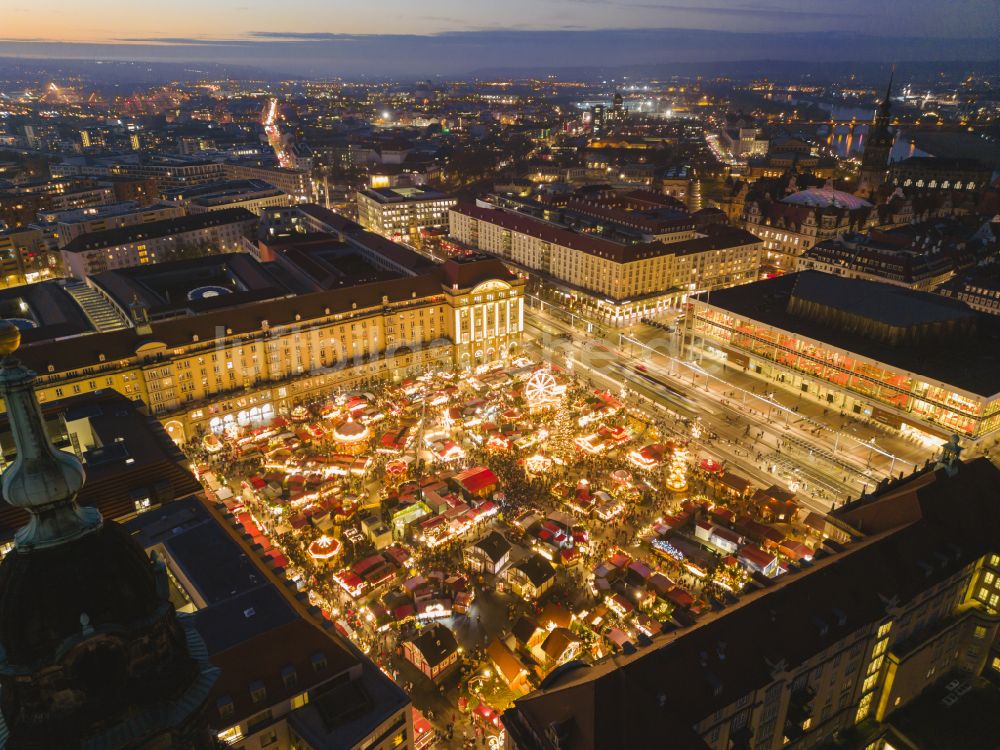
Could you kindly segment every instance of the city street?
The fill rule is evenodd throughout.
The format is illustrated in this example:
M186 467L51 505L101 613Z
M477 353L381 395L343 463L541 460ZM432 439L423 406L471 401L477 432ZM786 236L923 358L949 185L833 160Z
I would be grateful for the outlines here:
M776 387L770 393L764 381L716 362L686 363L676 357L678 335L642 324L629 333L605 330L546 302L545 310L533 309L525 324L537 351L570 366L599 385L647 400L665 417L667 428L691 438L694 445L719 454L757 481L780 480L804 497L806 506L822 511L872 488L886 476L907 473L932 455L932 450L824 407L821 403L782 392ZM698 424L692 435L690 424Z

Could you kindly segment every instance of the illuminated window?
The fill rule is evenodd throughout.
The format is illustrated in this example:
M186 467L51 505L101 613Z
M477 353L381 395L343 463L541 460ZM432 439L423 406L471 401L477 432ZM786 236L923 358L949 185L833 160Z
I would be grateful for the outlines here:
M239 725L235 725L217 734L218 739L226 743L232 745L244 738Z

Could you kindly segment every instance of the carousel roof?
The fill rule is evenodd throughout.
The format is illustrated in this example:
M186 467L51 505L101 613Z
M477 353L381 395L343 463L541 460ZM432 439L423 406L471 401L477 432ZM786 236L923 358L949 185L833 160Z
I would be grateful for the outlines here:
M335 437L351 440L360 438L368 433L368 428L360 422L352 420L348 420L338 425L334 430Z

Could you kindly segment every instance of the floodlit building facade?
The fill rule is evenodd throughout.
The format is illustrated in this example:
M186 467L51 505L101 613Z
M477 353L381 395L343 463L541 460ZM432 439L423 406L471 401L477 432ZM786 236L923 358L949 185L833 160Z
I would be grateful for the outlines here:
M274 415L316 394L377 378L397 378L432 367L479 367L515 354L519 349L524 316L523 283L498 261L480 256L452 260L440 266L426 262L419 255L367 232L357 242L371 241L369 265L380 273L381 280L338 286L316 269L327 260L319 253L286 262L286 268L300 279L294 288L281 285L248 254L197 259L103 274L90 281L111 314L125 319L126 328L99 333L77 330L61 342L47 337L45 324L26 335L21 356L39 371L39 398L44 401L104 388L114 388L130 398L144 402L176 441L184 442L196 428L221 432L248 424L266 424ZM157 299L146 300L146 290L164 285L191 290L176 304L156 308ZM355 264L362 251L355 245L336 246L329 253L354 252ZM69 323L59 323L59 331L66 332ZM411 273L399 271L411 262Z
M691 291L718 288L757 279L762 242L743 230L725 226L710 228L711 233L668 243L659 242L623 244L592 235L574 232L554 224L506 210L463 204L450 211L450 235L470 247L488 252L530 273L535 272L585 298L596 316L613 325L626 325L671 309L678 309Z
M364 227L391 239L411 243L420 243L422 229L439 229L448 227L448 211L458 203L454 197L426 187L398 187L394 188L371 188L357 192L356 197L359 223Z
M744 210L744 228L763 240L764 250L762 261L765 270L775 273L795 271L797 258L820 242L838 237L848 232L861 232L874 224L876 216L870 203L850 194L828 188L810 188L795 193L775 202L769 199L747 200Z
M960 302L891 285L806 271L692 299L686 322L685 340L691 355L723 361L791 390L814 397L834 408L916 437L942 441L954 433L975 441L1000 430L1000 364L995 323Z

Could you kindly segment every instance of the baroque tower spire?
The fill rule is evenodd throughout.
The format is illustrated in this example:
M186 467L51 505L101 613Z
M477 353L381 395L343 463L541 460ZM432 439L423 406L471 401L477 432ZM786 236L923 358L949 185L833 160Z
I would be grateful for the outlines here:
M37 376L13 357L21 340L16 326L0 320L0 392L5 402L18 455L1 477L4 500L28 512L29 522L15 533L15 548L0 561L0 750L88 750L208 750L216 745L205 720L205 702L219 671L207 663L204 645L189 616L179 616L170 598L166 567L162 558L151 559L122 526L76 501L86 475L77 457L56 448L48 434L34 388Z
M15 533L17 547L43 548L67 542L99 529L103 523L99 511L92 507L80 508L75 499L85 480L85 471L76 457L55 447L49 438L34 389L36 375L13 356L20 343L20 332L11 322L3 321L0 325L0 391L5 402L18 455L2 476L2 494L9 504L25 509L30 515L29 523Z

